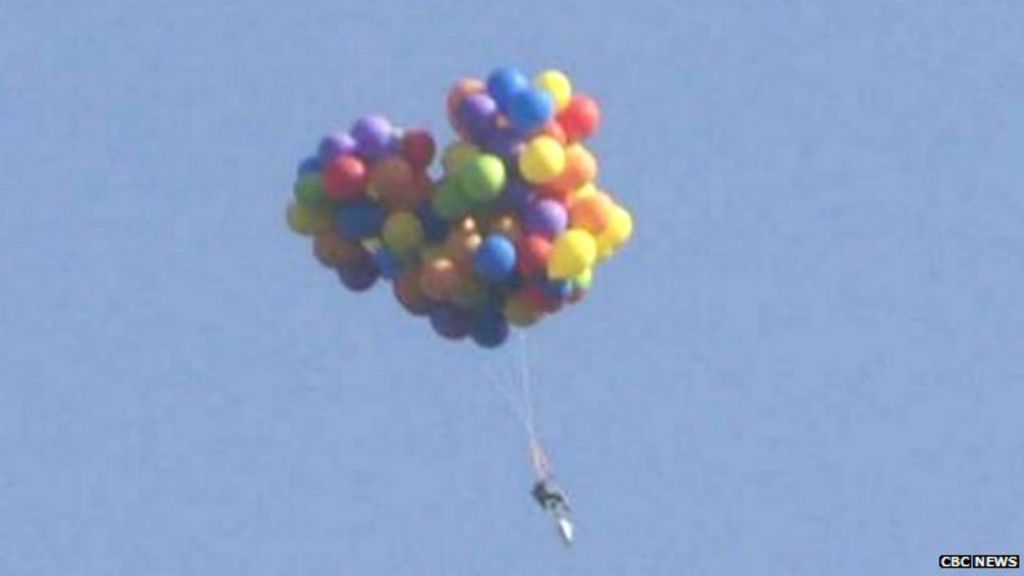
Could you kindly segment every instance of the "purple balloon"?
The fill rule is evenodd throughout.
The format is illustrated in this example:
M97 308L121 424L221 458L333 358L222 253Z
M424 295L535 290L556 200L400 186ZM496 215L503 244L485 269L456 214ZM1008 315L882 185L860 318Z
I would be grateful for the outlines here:
M518 212L522 211L532 202L535 197L535 193L529 185L522 181L517 179L510 179L501 195L497 200L496 205L497 209L502 210L512 210Z
M319 144L318 154L321 164L325 166L337 157L346 154L355 154L357 147L357 142L349 133L341 132L326 135Z
M358 292L362 292L371 288L375 283L379 276L379 271L374 260L371 256L367 255L346 266L338 268L338 276L344 286L353 291Z
M464 98L457 111L460 123L468 132L474 142L480 144L486 142L497 129L498 107L494 100L485 93L477 93Z
M548 199L539 199L529 204L523 211L523 227L527 233L539 235L549 239L553 239L564 231L568 223L568 214L564 206L556 201Z
M358 153L368 159L374 159L387 152L389 147L393 146L394 134L394 128L388 119L379 115L368 115L356 121L350 132L356 143Z
M471 317L468 311L448 303L441 303L432 307L429 313L430 322L436 333L445 338L455 340L465 338L471 330Z
M524 146L524 142L521 135L512 130L506 129L495 129L488 138L485 144L485 148L490 152L505 160L508 165L517 166L517 160Z

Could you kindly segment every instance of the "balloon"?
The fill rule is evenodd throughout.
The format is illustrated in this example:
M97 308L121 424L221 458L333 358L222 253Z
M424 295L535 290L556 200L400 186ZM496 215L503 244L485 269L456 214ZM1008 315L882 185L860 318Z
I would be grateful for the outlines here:
M436 150L436 145L432 136L428 131L420 129L410 130L405 132L402 138L402 153L405 159L414 171L421 172L425 171L433 160Z
M457 111L460 127L476 142L483 142L497 131L498 106L492 98L485 93L478 93L467 96L463 99Z
M507 108L507 115L511 126L520 133L529 134L541 128L555 116L555 105L551 96L545 91L531 87L520 91L512 96Z
M539 235L551 239L562 233L566 228L568 220L568 213L563 205L551 199L539 199L530 203L523 211L523 228L526 233Z
M529 82L526 76L516 69L509 67L496 68L488 77L487 82L487 91L501 109L507 111L511 101L515 96L529 87Z
M629 240L632 234L633 224L631 214L620 206L614 204L611 208L607 226L597 239L598 243L598 248L601 258L606 258L610 256L622 245Z
M572 201L569 212L571 226L586 230L597 238L607 227L612 215L614 205L612 201L606 194L598 192Z
M595 180L597 176L598 166L595 157L582 144L576 143L565 148L565 167L560 175L547 186L570 192L574 191L582 186Z
M301 235L310 236L330 230L331 224L330 211L320 207L312 208L302 204L296 203L292 203L288 208L286 216L288 225L293 231Z
M363 202L341 206L335 211L334 218L335 228L341 237L352 240L363 240L379 235L386 215L380 205L369 201Z
M436 333L447 339L458 340L464 338L469 334L471 326L471 321L469 313L463 309L450 304L441 303L432 307L429 314L431 324Z
M356 141L349 133L343 132L326 135L321 141L318 147L318 158L321 165L327 165L337 157L343 155L355 155L358 146Z
M572 88L570 80L565 74L560 71L551 69L544 71L535 78L534 85L538 88L548 93L551 97L554 103L556 111L562 111L568 104L572 95Z
M548 276L552 279L567 279L578 275L595 263L597 252L597 243L593 236L588 232L584 230L573 228L558 237L555 241L547 267Z
M516 217L511 214L497 214L492 220L489 226L489 232L493 234L500 234L508 238L514 242L518 240L521 234L521 227Z
M312 173L318 173L322 171L322 165L318 156L310 156L301 161L297 168L297 177L301 178L306 175Z
M533 285L524 289L521 293L523 297L530 305L535 310L542 313L556 313L563 305L562 301L550 298L545 293L542 287L538 285Z
M349 265L366 256L366 251L361 244L340 238L337 234L332 231L318 233L314 238L314 256L326 267L335 268Z
M451 297L459 287L459 274L453 261L447 258L436 258L425 262L420 275L420 286L424 294L435 300L445 300Z
M572 282L576 288L583 290L588 290L591 288L593 280L593 268L586 268L584 271L572 278Z
M469 213L470 209L469 203L452 180L446 180L439 185L431 201L431 205L435 213L442 218L449 221L459 218Z
M471 335L473 340L479 345L486 348L496 348L505 342L509 334L508 322L502 312L496 308L486 306L477 312L472 322Z
M580 95L574 95L568 105L557 116L558 121L562 126L569 140L573 142L580 141L590 137L597 131L600 123L600 110L596 101L588 96Z
M420 280L418 274L414 272L408 271L396 278L393 284L393 292L396 298L409 313L417 316L426 314L429 309L431 304L430 300L422 290L420 286Z
M456 174L462 165L479 154L479 150L471 144L464 142L456 142L446 148L442 160L443 167L445 174L451 175Z
M531 277L546 273L547 264L550 258L552 248L552 244L547 238L537 235L527 235L520 239L518 245L518 270L525 277Z
M542 184L552 181L561 173L565 166L565 151L563 146L549 136L542 135L533 138L528 142L519 158L519 169L524 179L531 183Z
M414 213L407 211L398 211L390 214L385 221L382 233L382 238L388 249L399 255L408 254L420 246L424 238L423 228L419 219Z
M367 169L362 160L355 156L349 155L342 155L335 158L325 165L323 176L323 186L326 197L332 200L349 202L361 200L365 197L365 190L368 179Z
M477 229L475 222L472 217L466 217L453 226L445 242L446 253L457 263L469 262L480 246L483 240Z
M310 207L314 207L323 204L326 199L321 173L315 172L309 172L301 175L294 187L294 193L296 200L300 203Z
M496 129L488 138L484 144L484 148L514 166L518 163L518 157L521 153L524 147L524 142L521 135L510 129Z
M403 272L403 264L399 257L392 251L385 247L381 247L373 252L373 256L376 267L379 271L380 276L384 277L385 279L392 280L398 277Z
M458 188L467 199L477 203L487 202L496 199L501 193L505 185L506 175L504 165L498 157L488 154L479 154L473 158L468 160L461 166L456 174Z
M432 242L436 242L444 238L448 232L448 223L435 212L429 202L425 202L416 208L416 213L421 223L426 240Z
M572 293L574 286L571 280L548 280L541 286L547 298L559 301L564 301L568 299Z
M452 302L470 310L478 308L488 299L488 292L482 282L473 275L471 271L468 272L460 271L460 281L454 293L451 298Z
M375 159L388 151L394 136L394 130L389 120L379 115L370 115L357 120L349 131L356 143L358 153L366 159Z
M534 193L528 185L520 180L513 178L507 178L506 186L503 192L496 202L495 209L502 210L521 211L534 199Z
M514 274L516 263L516 248L511 240L501 235L493 234L487 237L476 251L473 259L474 269L480 277L490 282L499 283L506 281Z
M548 136L552 138L563 146L567 144L567 137L565 132L561 125L556 121L554 120L549 122L541 129L540 134Z
M519 294L507 299L503 309L505 316L510 324L520 327L528 327L534 324L540 319L542 312L533 306L528 299Z
M447 109L449 122L453 129L462 134L462 130L459 122L457 113L463 100L470 95L477 93L482 92L486 89L483 83L477 79L468 78L462 80L455 85L450 91L447 98Z
M338 268L338 276L343 285L352 291L359 292L365 291L371 288L377 281L379 273L373 259L368 254L364 257L348 266Z
M413 170L407 161L401 157L397 156L382 159L373 166L370 176L369 185L375 196L380 199L387 201L398 198L404 193L412 189L413 185Z

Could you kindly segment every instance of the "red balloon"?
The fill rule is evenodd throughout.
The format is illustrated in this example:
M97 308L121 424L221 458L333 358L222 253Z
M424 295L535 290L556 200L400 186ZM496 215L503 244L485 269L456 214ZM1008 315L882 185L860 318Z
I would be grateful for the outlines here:
M341 155L332 160L324 169L323 176L325 195L331 200L352 201L361 199L365 197L368 178L368 170L362 160L352 155Z
M536 286L530 286L523 289L521 293L524 300L529 303L530 307L535 310L546 313L555 313L562 307L562 303L548 297L540 287Z
M427 169L432 161L436 152L436 145L432 136L428 131L420 129L406 131L402 140L402 153L407 161L414 171L421 172Z
M569 141L574 142L584 140L594 134L599 127L601 114L600 109L596 101L588 96L582 95L574 95L566 108L557 116L557 120L564 130Z
M538 235L528 235L521 238L517 248L518 258L517 265L520 273L526 278L544 274L552 251L552 243L547 239Z

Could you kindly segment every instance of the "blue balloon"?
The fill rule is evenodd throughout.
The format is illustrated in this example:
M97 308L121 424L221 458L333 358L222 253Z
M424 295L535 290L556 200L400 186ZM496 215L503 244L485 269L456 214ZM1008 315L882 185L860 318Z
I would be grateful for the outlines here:
M528 134L540 129L554 117L555 107L553 99L547 92L534 88L529 88L516 94L509 103L507 114L512 127L521 133Z
M317 156L310 156L301 161L297 168L297 176L300 178L308 174L317 173L321 171L322 166L320 160Z
M434 210L430 202L425 202L416 208L416 213L419 218L424 231L425 238L433 242L437 242L443 239L447 236L449 229L449 223L438 215Z
M565 301L573 294L574 285L571 280L552 280L548 279L542 286L542 290L547 297L553 300L560 301Z
M486 306L478 311L473 321L471 332L472 339L479 345L486 348L496 348L507 340L509 333L509 325L501 311L494 307Z
M510 67L500 67L491 72L487 80L487 91L503 112L507 112L512 99L517 94L529 88L529 81L525 75L517 69Z
M403 265L400 259L392 252L386 248L382 247L372 254L381 276L388 280L393 280L402 274Z
M334 221L336 230L341 237L350 240L363 240L380 235L386 216L382 207L377 203L366 201L338 207L334 214Z
M473 257L474 269L481 278L494 283L501 283L511 278L515 271L517 254L514 243L505 236L498 234L492 234L487 237L478 248Z

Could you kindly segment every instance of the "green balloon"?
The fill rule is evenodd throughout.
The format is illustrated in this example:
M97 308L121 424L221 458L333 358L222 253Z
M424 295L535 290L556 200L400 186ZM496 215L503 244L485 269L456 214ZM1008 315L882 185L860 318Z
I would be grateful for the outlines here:
M317 172L303 174L295 184L294 190L294 194L297 201L302 204L309 207L316 207L322 205L326 202L326 198L321 174Z
M439 185L431 201L432 206L435 213L442 218L450 221L470 213L470 205L453 181L447 180Z
M475 203L484 203L496 200L500 195L506 183L506 172L504 164L500 158L490 154L479 154L465 162L458 171L456 177L459 189L467 199Z

